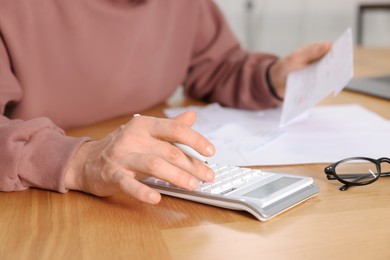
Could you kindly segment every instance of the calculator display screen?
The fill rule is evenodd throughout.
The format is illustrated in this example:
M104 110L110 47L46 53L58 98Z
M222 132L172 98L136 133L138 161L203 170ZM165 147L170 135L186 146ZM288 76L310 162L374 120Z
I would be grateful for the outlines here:
M261 199L288 186L297 182L301 180L299 178L283 177L257 188L245 194L242 194L245 196L254 198Z

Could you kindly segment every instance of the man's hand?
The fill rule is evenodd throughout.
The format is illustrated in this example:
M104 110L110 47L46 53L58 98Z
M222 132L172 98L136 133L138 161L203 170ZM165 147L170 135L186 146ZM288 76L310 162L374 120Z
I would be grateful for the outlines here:
M140 182L142 179L153 176L183 188L190 189L196 189L200 180L211 182L214 178L214 172L199 161L186 155L178 148L170 143L176 142L190 146L205 156L212 156L215 151L214 146L204 137L191 128L196 118L195 113L190 111L182 114L173 119L156 118L143 116L135 117L127 123L101 140L87 142L83 144L71 159L68 170L65 176L65 188L79 190L99 196L109 196L119 192L123 192L140 200L154 205L160 201L161 195L156 191Z
M290 72L295 71L301 69L314 62L320 59L329 51L331 47L331 43L325 42L319 43L313 43L298 49L286 57L279 60L273 64L269 71L270 75L270 79L272 84L275 89L276 93L279 97L283 98L285 91L287 76Z

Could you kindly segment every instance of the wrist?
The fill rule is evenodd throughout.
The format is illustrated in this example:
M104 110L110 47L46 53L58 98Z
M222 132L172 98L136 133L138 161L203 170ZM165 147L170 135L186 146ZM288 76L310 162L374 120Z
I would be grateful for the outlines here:
M69 161L67 170L64 177L64 184L66 189L71 190L80 190L81 174L83 170L83 165L85 150L86 143L82 143L78 148L70 159Z

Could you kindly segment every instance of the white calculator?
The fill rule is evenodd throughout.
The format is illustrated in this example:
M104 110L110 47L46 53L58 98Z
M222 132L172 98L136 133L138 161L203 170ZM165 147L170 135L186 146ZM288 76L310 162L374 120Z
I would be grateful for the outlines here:
M319 191L319 187L313 183L313 178L299 176L288 174L277 173L241 167L214 164L209 166L215 173L215 178L213 182L201 182L196 190L187 190L153 177L147 178L143 182L163 194L188 200L207 204L229 209L247 211L257 218L258 220L265 221L306 200L316 195Z

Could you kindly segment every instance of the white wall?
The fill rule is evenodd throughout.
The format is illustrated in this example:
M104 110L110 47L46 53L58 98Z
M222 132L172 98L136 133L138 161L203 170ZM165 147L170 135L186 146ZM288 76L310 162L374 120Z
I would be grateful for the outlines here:
M249 49L273 52L279 55L286 55L294 49L310 42L322 40L333 41L348 27L356 31L356 21L357 7L360 2L378 2L378 0L261 0L215 0L225 14L233 30L244 46ZM385 46L390 47L390 11L381 11L367 12L364 17L364 25L365 32L363 41L366 46ZM246 5L247 1L252 1L254 4L253 9L248 15ZM388 0L382 2L390 3Z

